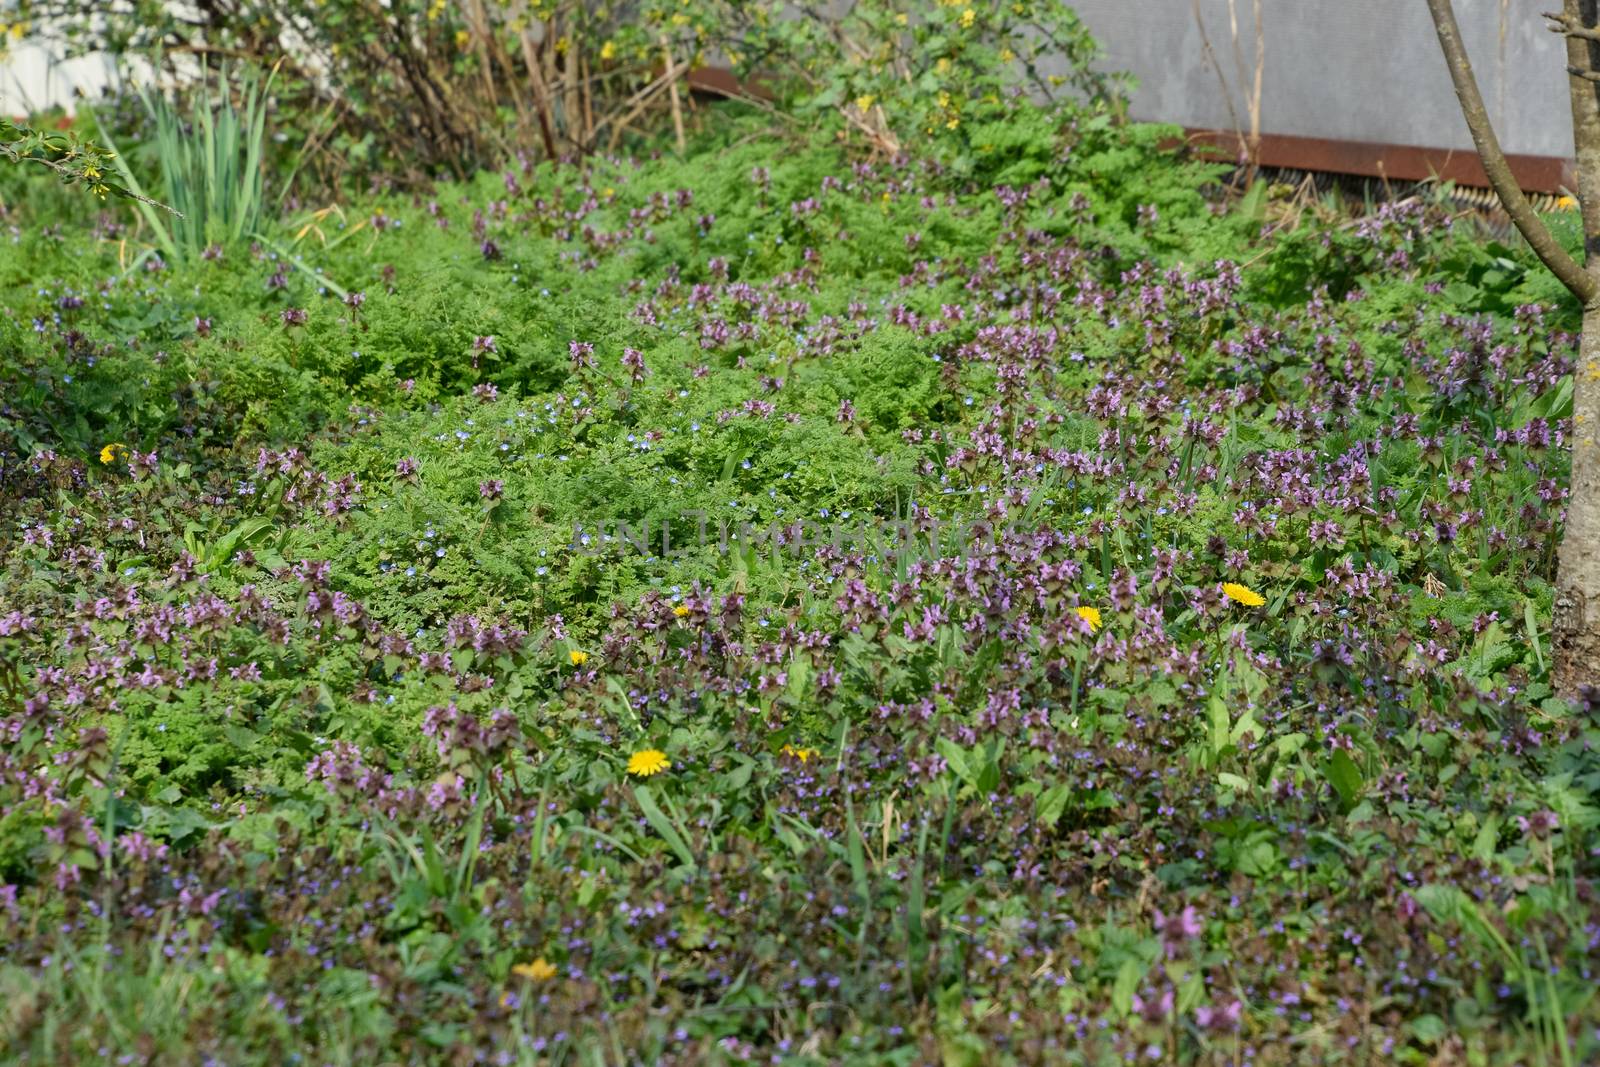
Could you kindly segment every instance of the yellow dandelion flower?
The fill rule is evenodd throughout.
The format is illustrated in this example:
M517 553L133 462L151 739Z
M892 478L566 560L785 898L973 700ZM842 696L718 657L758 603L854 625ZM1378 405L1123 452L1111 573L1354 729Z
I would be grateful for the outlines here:
M627 773L639 777L649 777L668 769L671 765L664 752L654 749L647 749L632 754L627 765Z
M684 605L679 605L673 608L673 613L677 618L682 618L688 615L690 609Z
M603 44L599 54L602 61L609 61L614 59L617 53L617 48L614 41L608 40Z
M558 972L557 968L541 956L530 962L515 965L512 969L514 974L534 982L543 982L555 977Z
M1573 197L1569 195L1563 195L1556 200L1556 207L1561 210L1569 210L1578 206L1578 201Z
M872 108L875 102L875 96L872 94L862 94L856 98L855 104L859 111L865 112Z
M575 667L581 667L586 663L589 657L587 652L572 649L569 653L569 661Z
M113 442L105 445L99 452L99 459L102 464L109 464L115 461L119 452L126 454L127 450L126 446L119 442Z
M976 17L975 11L969 7L963 11L958 22L962 28L969 28L974 24Z
M796 747L790 744L786 744L781 748L780 753L797 759L804 764L820 753L817 749L806 747Z
M1228 599L1248 607L1258 607L1264 605L1266 601L1260 594L1243 585L1229 582L1223 584L1223 593Z
M1091 606L1080 606L1075 610L1078 616L1088 622L1092 630L1097 631L1102 625L1102 619L1100 611L1096 608Z

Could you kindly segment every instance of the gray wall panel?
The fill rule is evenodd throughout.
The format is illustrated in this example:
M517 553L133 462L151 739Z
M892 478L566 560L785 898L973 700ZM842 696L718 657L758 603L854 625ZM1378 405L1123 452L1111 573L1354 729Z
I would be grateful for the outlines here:
M1265 50L1261 130L1266 133L1444 148L1471 148L1424 0L1261 0ZM1074 5L1106 50L1105 68L1131 71L1140 81L1133 103L1135 117L1206 128L1233 129L1227 101L1230 94L1241 126L1246 127L1255 48L1253 0L1235 0L1243 73L1236 62L1227 0L1079 0ZM1458 19L1497 131L1507 152L1566 157L1572 153L1563 44L1538 13L1561 6L1557 0L1455 0ZM1228 95L1203 46L1197 11L1228 86Z

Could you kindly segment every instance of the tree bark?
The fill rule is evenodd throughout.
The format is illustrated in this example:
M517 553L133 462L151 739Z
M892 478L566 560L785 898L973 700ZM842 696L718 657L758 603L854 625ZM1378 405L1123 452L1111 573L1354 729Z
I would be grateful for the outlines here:
M1584 686L1600 686L1600 300L1593 297L1585 303L1578 361L1574 371L1571 446L1571 481L1560 550L1553 610L1554 686L1560 695L1574 698ZM1593 80L1571 75L1569 81L1587 274L1600 289L1600 88ZM1565 0L1562 23L1571 30L1589 30L1584 34L1570 33L1566 39L1569 69L1592 73L1596 68L1597 0Z
M1585 310L1578 362L1574 374L1572 426L1571 437L1572 473L1559 558L1553 609L1553 683L1558 694L1570 698L1577 696L1585 685L1600 687L1600 307L1592 306Z

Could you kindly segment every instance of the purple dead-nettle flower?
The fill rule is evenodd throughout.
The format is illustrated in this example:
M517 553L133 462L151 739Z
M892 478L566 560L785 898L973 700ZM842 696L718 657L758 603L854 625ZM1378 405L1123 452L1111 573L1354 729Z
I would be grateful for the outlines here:
M305 325L308 319L308 312L302 308L286 308L280 314L280 320L286 328L296 327Z
M479 487L480 498L487 501L496 501L501 498L504 488L504 481L497 479L491 479L480 482Z
M1175 956L1186 944L1199 938L1203 930L1203 923L1196 908L1192 905L1185 905L1181 911L1172 915L1166 915L1158 908L1155 912L1155 926L1162 936L1169 957Z
M842 398L836 412L836 422L847 425L853 425L856 420L856 410L849 398Z
M366 300L366 294L361 291L355 291L347 294L344 298L344 304L351 309L358 309L362 307Z
M574 372L580 371L584 368L593 368L595 365L593 344L585 342L574 341L569 341L569 355Z
M419 461L414 457L407 456L397 462L395 470L398 477L404 480L415 481L419 471Z
M202 260L212 262L221 262L224 258L224 248L219 244L213 243L207 245L201 255Z
M630 373L631 381L636 384L642 382L648 373L642 352L627 346L623 352L620 362Z
M1236 1030L1242 1018L1243 1003L1236 999L1230 999L1218 1005L1201 1005L1195 1009L1195 1023L1203 1029L1219 1032Z
M472 393L474 397L485 403L491 402L498 398L498 387L492 383L479 383L473 387Z
M209 317L205 317L195 316L193 320L193 328L197 336L205 338L210 336L213 328L213 320Z
M1518 826L1523 832L1542 839L1549 836L1561 827L1559 817L1554 811L1546 809L1536 812L1529 816L1518 816L1515 820Z
M485 237L480 244L480 251L484 259L488 261L495 261L501 259L502 253L500 248L492 239Z
M498 352L496 339L494 335L476 335L474 339L472 347L475 352L482 353L493 353Z

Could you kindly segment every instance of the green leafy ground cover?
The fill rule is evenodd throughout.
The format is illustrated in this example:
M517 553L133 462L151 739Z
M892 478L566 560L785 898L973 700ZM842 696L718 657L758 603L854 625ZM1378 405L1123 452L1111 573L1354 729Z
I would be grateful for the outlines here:
M381 195L189 261L144 254L140 232L33 185L12 198L0 264L0 1038L20 1063L1583 1063L1600 1056L1595 984L1600 707L1552 697L1544 642L1564 480L1575 312L1526 256L1476 238L1431 200L1320 221L1256 191L1219 207L1216 169L1161 149L1171 131L1025 110L967 132L976 154L958 172L927 157L877 161L728 124L688 155L509 169L419 195Z

